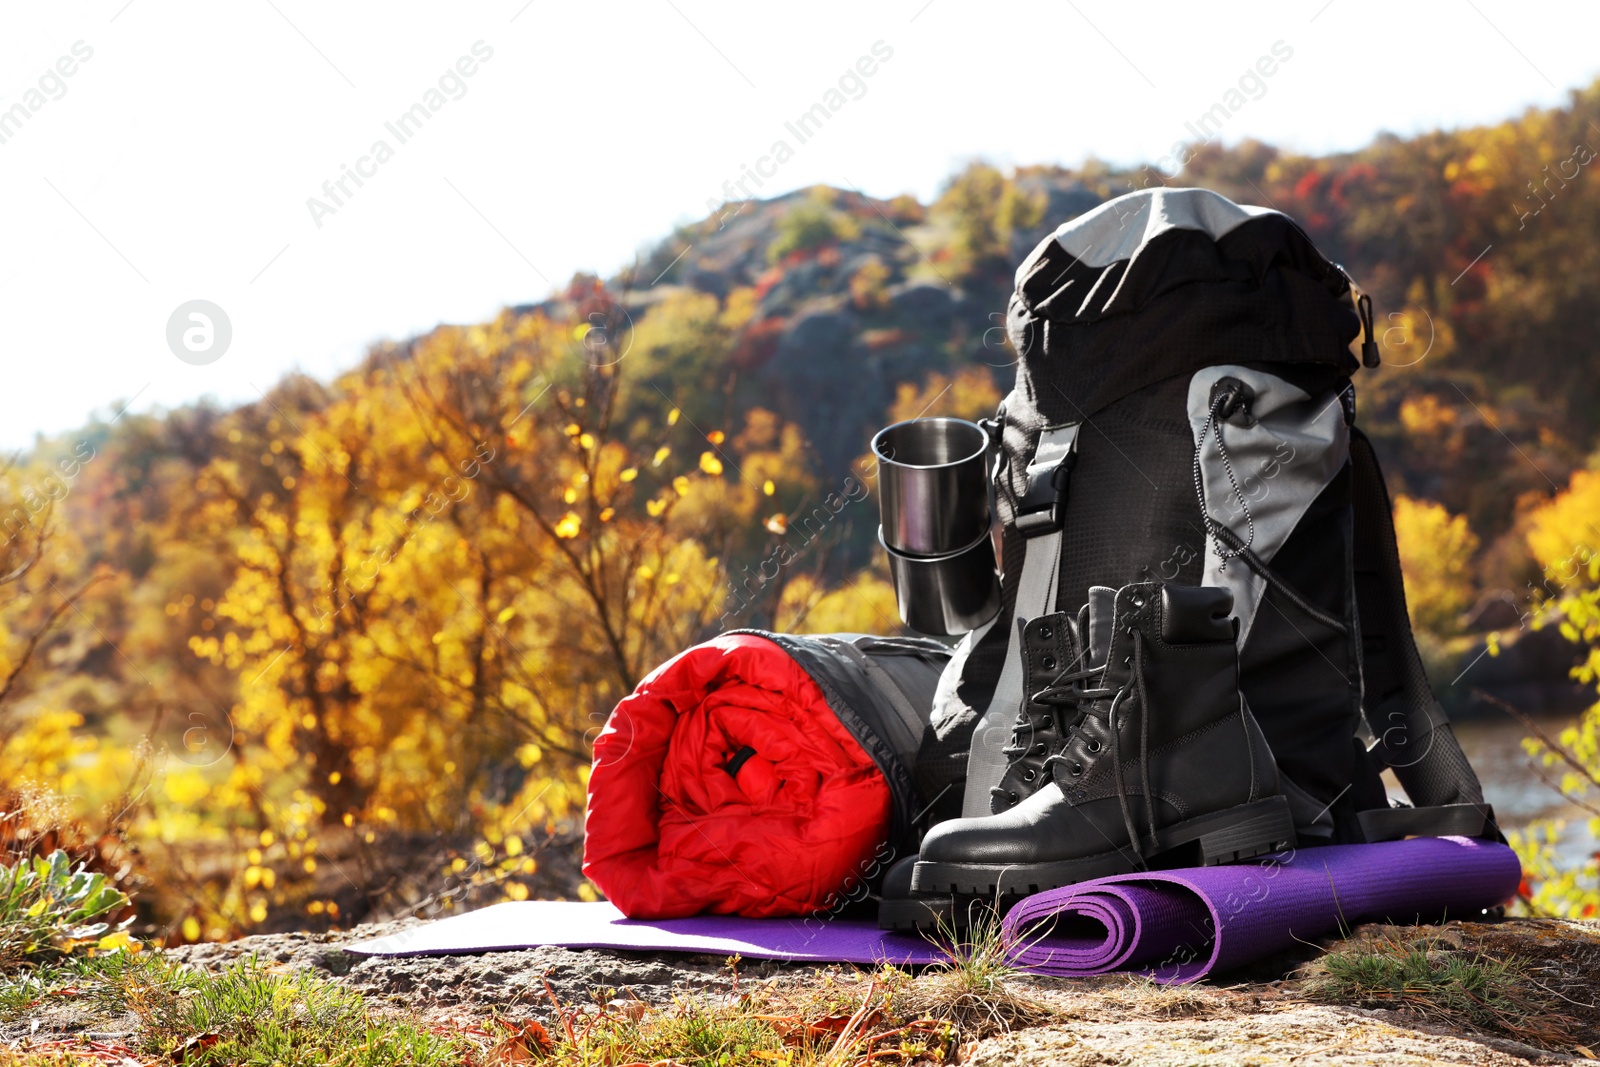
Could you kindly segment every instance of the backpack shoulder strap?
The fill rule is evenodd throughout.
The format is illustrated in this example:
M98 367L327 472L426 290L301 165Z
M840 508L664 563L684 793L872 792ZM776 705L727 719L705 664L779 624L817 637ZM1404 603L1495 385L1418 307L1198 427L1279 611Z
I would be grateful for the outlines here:
M1076 456L1080 424L1075 422L1043 427L1027 469L1027 488L1016 503L1013 523L1022 537L1022 560L1003 559L1002 568L1020 567L1006 657L989 704L972 732L961 812L963 817L982 817L991 813L991 789L1000 783L1010 763L1003 750L1010 737L1022 699L1023 669L1019 622L1056 611L1065 501Z
M1368 752L1380 768L1391 768L1416 808L1364 811L1359 816L1368 841L1415 834L1483 834L1498 834L1478 780L1461 749L1442 707L1433 695L1410 627L1390 500L1371 442L1360 430L1352 426L1351 439L1354 577L1362 657L1363 711L1375 740Z

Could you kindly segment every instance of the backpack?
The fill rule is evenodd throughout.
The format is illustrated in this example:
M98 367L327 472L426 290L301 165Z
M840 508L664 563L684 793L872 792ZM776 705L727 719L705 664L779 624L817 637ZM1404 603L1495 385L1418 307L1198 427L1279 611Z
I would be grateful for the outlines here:
M1477 780L1428 684L1408 621L1389 500L1372 445L1356 425L1352 339L1364 332L1361 364L1379 364L1369 296L1353 300L1352 280L1287 215L1241 205L1208 190L1155 188L1120 196L1061 226L1021 262L1007 316L1007 333L1018 356L1015 385L992 421L994 507L1001 531L1002 603L998 616L963 639L942 677L918 764L924 777L962 783L961 816L987 815L1022 692L1017 621L1083 605L1089 586L1151 581L1227 587L1235 596L1242 690L1274 751L1302 844L1368 841L1418 834L1480 834L1489 815ZM1379 772L1391 767L1415 807L1390 807Z

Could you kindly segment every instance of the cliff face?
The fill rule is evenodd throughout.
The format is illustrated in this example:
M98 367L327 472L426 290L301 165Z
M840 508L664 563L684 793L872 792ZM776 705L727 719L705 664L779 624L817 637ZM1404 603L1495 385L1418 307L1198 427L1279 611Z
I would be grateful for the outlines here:
M754 314L737 346L729 369L731 407L759 403L804 428L825 476L838 471L863 452L902 383L974 365L991 367L1002 390L1010 388L1010 357L999 330L1010 288L1010 264L998 258L961 273L942 261L949 234L915 202L875 200L851 191L818 189L731 207L723 216L683 229L617 283L641 312L685 293L706 293L725 301L741 288L756 302ZM1019 258L1046 230L1041 226L1013 235ZM1081 202L1099 202L1085 190Z

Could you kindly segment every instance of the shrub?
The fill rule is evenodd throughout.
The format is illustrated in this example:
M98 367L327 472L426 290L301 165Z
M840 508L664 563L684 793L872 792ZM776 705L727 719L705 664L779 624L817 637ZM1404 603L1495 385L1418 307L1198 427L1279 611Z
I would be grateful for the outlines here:
M777 223L777 234L768 250L769 262L777 263L794 254L813 252L828 245L853 238L860 233L859 223L833 208L827 197L815 196L790 207Z
M112 950L132 944L125 931L132 916L112 926L117 916L131 907L129 897L110 883L104 873L87 871L81 864L74 864L65 851L57 850L46 856L24 857L9 867L0 867L0 967L72 955L85 945Z

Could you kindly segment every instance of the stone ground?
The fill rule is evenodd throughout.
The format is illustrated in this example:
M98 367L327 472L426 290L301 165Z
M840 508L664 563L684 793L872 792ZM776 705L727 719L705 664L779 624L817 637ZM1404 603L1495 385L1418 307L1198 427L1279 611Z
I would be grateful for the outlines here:
M1569 1048L1546 1049L1404 1011L1313 1003L1303 994L1325 949L1350 946L1333 940L1234 974L1183 987L1164 988L1122 975L1084 980L1021 979L1015 989L1050 1009L1048 1022L960 1045L958 1062L974 1064L1148 1065L1215 1064L1377 1065L1462 1064L1511 1065L1582 1062L1600 1051L1600 926L1547 920L1510 920L1493 924L1448 924L1428 931L1448 946L1531 961L1533 978L1571 1007L1566 1023L1577 1039ZM414 919L325 934L288 933L173 949L171 955L210 968L252 953L268 966L308 970L361 990L373 1004L428 1021L481 1020L490 1016L551 1019L546 983L567 1004L590 1003L599 989L659 1006L676 997L723 997L738 989L816 981L819 967L775 961L742 960L736 980L725 958L549 948L455 957L378 958L349 956L341 946L405 929ZM56 1014L1 1028L0 1040L80 1032L113 1040L127 1036L128 1025L89 1024L63 1005ZM1353 935L1356 942L1415 936L1415 930L1363 926ZM853 967L831 969L839 981L854 981Z

